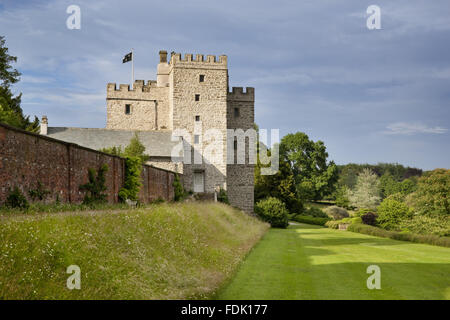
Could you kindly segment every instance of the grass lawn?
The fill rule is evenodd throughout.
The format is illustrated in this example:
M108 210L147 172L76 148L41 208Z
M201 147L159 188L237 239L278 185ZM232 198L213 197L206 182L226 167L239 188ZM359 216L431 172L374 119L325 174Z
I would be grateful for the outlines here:
M231 282L218 293L216 299L450 299L450 248L419 244L376 237L304 224L292 225L287 229L271 229L251 252ZM378 265L381 270L381 290L369 290L365 284L369 275L365 271L369 265Z

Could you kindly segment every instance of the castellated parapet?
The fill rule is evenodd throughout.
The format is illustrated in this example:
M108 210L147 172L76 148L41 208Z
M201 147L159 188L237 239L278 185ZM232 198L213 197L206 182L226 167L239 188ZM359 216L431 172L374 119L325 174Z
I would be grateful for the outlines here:
M202 164L183 164L183 183L186 190L203 193L212 193L220 187L228 190L230 203L249 212L253 212L253 164L227 164L227 129L246 129L253 128L254 120L254 103L255 97L254 88L233 87L229 92L228 79L228 60L226 55L212 55L172 53L167 63L167 51L160 51L160 59L157 69L157 81L136 80L132 88L127 84L107 83L107 129L162 131L186 130L192 137L193 154L198 153L203 159ZM222 157L214 162L209 161L203 151L209 147L214 147L222 151ZM220 141L202 139L208 129L213 129L222 134Z

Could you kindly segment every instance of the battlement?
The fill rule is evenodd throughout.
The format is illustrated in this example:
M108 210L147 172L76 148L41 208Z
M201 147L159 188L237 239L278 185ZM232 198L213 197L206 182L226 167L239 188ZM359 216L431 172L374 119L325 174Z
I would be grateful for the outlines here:
M112 92L110 93L119 92L149 92L151 88L156 88L158 83L154 80L148 80L146 85L144 80L135 80L134 85L132 90L129 84L119 84L119 85L118 89L116 83L108 83L107 86L107 92Z
M170 65L175 65L189 63L198 64L213 65L217 66L226 67L227 65L227 55L220 55L218 58L214 55L207 55L205 60L204 54L195 54L195 56L192 54L185 54L183 59L181 53L172 53L170 60Z
M231 100L239 100L250 101L254 101L254 95L255 91L253 87L246 87L245 93L243 87L232 87L232 88L231 92L228 92L228 99Z

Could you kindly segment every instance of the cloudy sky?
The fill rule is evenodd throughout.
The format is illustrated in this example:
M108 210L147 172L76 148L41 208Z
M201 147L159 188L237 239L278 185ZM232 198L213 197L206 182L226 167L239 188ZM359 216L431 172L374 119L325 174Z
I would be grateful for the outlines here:
M279 128L281 135L298 131L306 132L313 140L324 140L332 160L339 164L351 162L362 163L396 162L425 169L450 166L450 0L379 0L225 1L148 1L120 0L88 1L82 0L34 1L0 0L0 35L5 36L11 54L18 57L17 67L22 73L21 82L13 89L23 93L23 110L30 115L48 115L50 126L105 127L106 118L106 82L130 83L130 65L121 63L122 56L134 47L136 79L155 79L158 51L162 49L183 53L228 54L230 86L250 86L256 89L256 121L261 128ZM68 30L66 8L73 3L81 7L81 30ZM366 25L368 5L378 5L381 9L381 30L369 30Z

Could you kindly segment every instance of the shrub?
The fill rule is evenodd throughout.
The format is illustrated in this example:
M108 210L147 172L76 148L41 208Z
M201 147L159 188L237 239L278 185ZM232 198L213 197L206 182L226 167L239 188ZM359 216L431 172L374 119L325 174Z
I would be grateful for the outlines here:
M288 226L288 212L283 202L278 199L273 197L270 197L259 201L255 204L255 213L264 221L270 223L272 227L285 228Z
M450 216L438 215L431 216L427 215L415 215L410 219L405 219L400 222L400 229L403 231L410 232L418 234L424 234L442 236L450 236Z
M410 208L404 203L389 199L385 199L378 208L377 224L384 229L389 230L394 230L398 228L400 221L404 219L408 219L412 217L412 212Z
M349 218L345 218L340 220L331 220L325 223L325 226L329 227L327 228L338 229L340 224L348 224L361 223L361 218L357 217L350 218L349 216Z
M331 206L325 209L325 210L328 215L332 217L333 217L334 220L339 220L344 218L349 217L349 215L346 209L336 206Z
M105 183L105 174L108 170L108 166L104 163L97 172L95 169L89 168L88 171L88 178L89 182L83 185L79 185L79 189L86 192L83 202L85 204L89 204L105 202L107 195L102 192L107 190Z
M361 217L362 222L367 225L375 226L376 222L377 216L374 212L368 212L364 214Z
M220 202L224 203L229 204L229 202L226 190L222 188L221 187L217 196L217 200Z
M7 198L5 202L5 206L9 208L13 208L28 209L29 205L28 201L22 193L20 189L16 186L12 191L10 188Z
M354 214L354 216L360 217L365 214L370 212L374 212L374 210L372 209L365 208L361 208L357 210Z
M50 191L44 188L43 184L39 181L38 180L38 185L36 189L32 190L29 190L29 195L33 201L39 200L41 201L45 199L50 193Z
M347 230L350 231L369 235L389 238L397 240L428 244L441 246L450 247L450 237L441 237L434 235L421 235L409 233L405 233L392 231L388 231L377 227L356 223L349 226Z
M330 220L330 218L325 218L309 216L301 214L302 215L296 215L292 220L296 221L296 222L309 224L325 226L326 222Z
M315 217L326 218L328 217L328 215L320 209L316 207L309 207L311 208L307 208L303 214L309 216Z
M134 201L138 201L138 195L141 185L142 187L141 179L141 175L142 165L141 158L137 157L127 157L125 164L125 179L124 186L120 189L119 193L119 197L122 202L128 199Z
M327 221L325 224L326 227L333 229L338 229L338 227L341 222L340 220L330 220L332 221Z
M185 197L185 192L180 180L178 173L176 173L174 179L173 183L174 191L174 201L179 201L184 199Z

